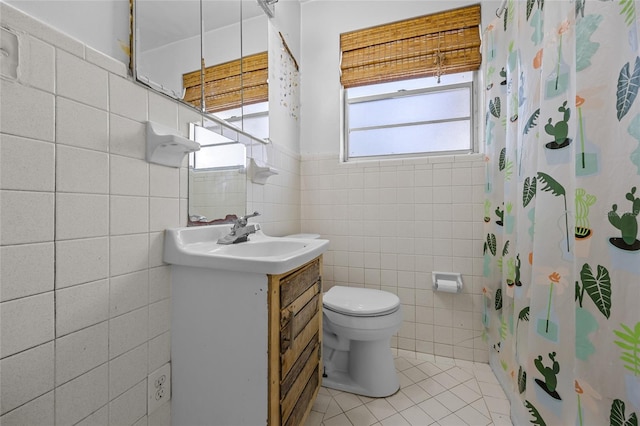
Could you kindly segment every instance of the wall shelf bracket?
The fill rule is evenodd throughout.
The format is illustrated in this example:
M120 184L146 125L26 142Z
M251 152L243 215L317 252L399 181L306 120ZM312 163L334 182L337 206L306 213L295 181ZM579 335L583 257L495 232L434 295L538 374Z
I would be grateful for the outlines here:
M255 159L251 158L250 163L248 169L249 176L252 182L254 183L263 185L266 184L266 180L271 176L276 175L279 173L277 169L266 165L258 164Z
M153 122L147 120L146 127L146 159L148 162L172 167L181 167L185 155L200 150L200 144L187 138L176 134L176 131Z

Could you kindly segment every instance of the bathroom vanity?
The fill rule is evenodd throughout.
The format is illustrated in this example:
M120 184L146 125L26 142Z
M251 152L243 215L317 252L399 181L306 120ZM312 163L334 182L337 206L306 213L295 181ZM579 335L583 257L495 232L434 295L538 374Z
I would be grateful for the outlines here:
M306 265L287 274L269 277L269 345L268 349L269 367L269 425L279 424L296 426L302 424L311 409L321 383L321 339L322 335L321 270L321 256Z
M323 240L301 240L304 244L296 249L292 239L268 237L262 235L252 236L249 242L234 245L225 250L257 261L262 257L278 257L283 251L294 250L282 258L296 257L290 264L284 261L258 267L254 264L226 262L233 269L224 269L219 264L214 268L203 266L189 254L226 251L212 239L168 230L165 237L165 261L172 264L172 324L171 328L172 370L172 425L302 425L310 411L321 383L322 279L322 255L329 243ZM267 243L267 239L275 241L268 251L264 253L258 243ZM186 233L192 229L207 228L200 232L212 232L212 227L184 228ZM182 246L182 255L171 245ZM189 260L180 258L184 254Z

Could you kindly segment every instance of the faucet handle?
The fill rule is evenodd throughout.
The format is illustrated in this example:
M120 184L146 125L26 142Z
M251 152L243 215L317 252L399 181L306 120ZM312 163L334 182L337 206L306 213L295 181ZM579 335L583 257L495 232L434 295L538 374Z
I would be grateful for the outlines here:
M255 211L253 212L255 213L243 216L235 220L233 229L237 229L246 226L248 222L248 219L252 217L259 216L260 214L259 212Z
M253 217L260 216L260 213L256 211L254 211L254 213L246 215L240 218L240 219L245 221L250 218Z

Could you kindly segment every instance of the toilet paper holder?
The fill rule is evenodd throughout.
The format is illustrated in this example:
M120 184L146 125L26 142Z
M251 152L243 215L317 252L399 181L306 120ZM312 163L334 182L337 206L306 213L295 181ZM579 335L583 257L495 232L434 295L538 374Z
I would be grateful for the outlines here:
M462 291L463 282L461 273L445 272L439 272L433 271L432 273L433 291L437 291L451 293L458 293Z

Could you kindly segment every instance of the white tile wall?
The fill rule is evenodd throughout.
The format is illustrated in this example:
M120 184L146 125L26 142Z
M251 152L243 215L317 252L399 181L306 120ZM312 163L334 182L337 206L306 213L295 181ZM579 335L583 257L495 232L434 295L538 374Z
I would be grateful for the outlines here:
M109 365L110 381L109 389L110 393L110 400L115 398L145 379L147 375L148 351L148 345L143 344L110 361Z
M109 88L108 81L109 75L108 71L96 65L86 61L83 58L67 52L61 49L56 49L56 95L76 100L83 103L106 111L108 106L108 100Z
M41 396L26 403L2 416L2 424L6 426L41 425L51 424L51 419L55 419L54 406L54 392L52 391Z
M228 214L234 214L241 215L245 213L247 208L246 195L246 175L238 173L237 169L228 171L199 171L196 173L190 173L188 181L190 195L189 200L190 214L196 214L204 216L211 220L217 218L223 218Z
M8 245L52 241L54 233L53 224L54 197L53 193L21 191L14 191L2 190L2 198L0 202L0 226L2 230L0 237L0 245ZM24 226L25 220L30 226Z
M109 415L110 425L127 425L134 424L140 419L146 415L147 411L147 384L145 379L133 387L120 396L110 402L109 407Z
M188 123L200 117L193 111L131 82L125 66L0 2L1 25L20 33L23 53L19 80L0 79L0 139L0 251L3 262L0 297L0 363L21 372L27 364L34 379L24 380L15 390L9 385L17 380L3 375L0 390L3 399L0 421L4 425L45 424L170 425L169 403L152 413L147 413L146 375L170 361L170 269L162 263L163 229L186 224L187 211L187 172L146 163L144 122L149 119L188 134ZM280 171L264 185L248 183L246 212L260 211L263 230L272 236L311 231L331 240L331 247L324 257L326 288L338 284L379 288L399 294L406 319L392 344L400 349L486 362L488 352L480 337L481 281L481 233L483 164L480 157L447 157L416 161L395 161L340 165L337 156L305 157L272 144L265 151L265 160ZM458 295L432 293L431 270L457 271L464 273L465 291ZM46 365L48 374L37 374Z
M123 315L111 319L109 323L109 357L112 359L142 344L148 340L149 318L149 309L147 306Z
M109 122L110 150L110 154L117 154L122 156L144 160L146 155L145 134L145 127L144 123L139 122L110 113Z
M122 235L147 232L149 228L149 202L147 197L115 196L110 196L110 231L111 235Z
M54 141L55 128L54 109L55 98L53 94L44 92L33 88L24 86L13 81L0 80L0 89L2 95L0 102L0 108L3 112L0 116L0 126L4 133L36 139L42 141Z
M91 194L63 193L57 192L56 197L56 241L69 240L81 238L105 236L109 234L109 196L105 195Z
M110 278L110 317L115 317L142 307L147 305L151 299L149 296L149 270L145 270Z
M108 261L109 257L109 242L107 237L80 239L61 241L56 242L56 263L55 280L57 289L74 285L107 278L109 274L109 265ZM82 259L81 263L77 259Z
M58 97L56 103L56 143L106 152L108 148L109 141L108 137L108 119L109 115L107 111L90 106L61 97Z
M5 413L45 393L53 388L54 378L54 342L49 342L18 354L4 358L0 362L0 366L3 370L0 412Z
M60 192L71 192L86 193L109 194L109 156L107 153L61 145L56 145L56 190Z
M0 77L0 228L0 255L3 261L0 276L0 423L4 425L147 425L150 418L157 424L170 424L169 403L152 413L147 413L147 375L170 361L170 268L162 263L163 229L186 224L186 187L184 170L149 165L145 160L145 122L149 117L186 134L188 121L198 118L185 108L138 85L127 76L127 66L104 55L0 2L0 24L19 35L20 51L20 74L17 79Z
M53 92L55 83L55 48L50 44L41 41L35 38L29 37L26 41L23 52L28 58L26 62L27 66L23 67L23 78L29 85L47 92ZM24 61L21 65L25 65Z
M56 387L55 392L55 425L69 425L74 424L96 411L109 402L108 399L108 366L106 363L60 386Z
M268 146L268 156L265 156L264 161L271 166L277 169L279 173L270 177L265 185L255 184L247 181L247 212L257 211L261 213L259 221L265 233L269 235L280 236L301 232L300 225L301 210L300 193L301 176L300 171L300 158L299 154L273 144Z
M402 160L341 164L336 156L311 156L301 159L301 231L318 233L332 242L324 257L325 291L333 285L343 285L383 289L398 295L402 305L404 321L392 344L399 349L483 362L488 360L487 346L480 340L481 286L481 224L472 210L480 206L482 197L482 156L435 157L419 160ZM462 272L465 285L462 293L454 295L432 292L431 273L435 271Z
M68 288L56 290L56 336L60 337L70 333L103 321L108 320L109 306L109 280L101 280Z
M13 300L2 303L0 331L0 359L50 341L54 339L54 324L53 291L41 294Z
M110 155L110 191L112 195L146 196L149 192L149 165L146 161L133 158L116 155Z
M55 370L57 386L67 382L79 376L108 361L108 324L106 321L56 339L56 366Z
M54 242L47 243L14 245L0 247L0 258L5 265L12 265L12 268L3 268L0 272L0 280L2 284L0 294L0 302L2 302L54 290Z
M3 167L0 171L0 184L2 189L41 191L54 191L54 145L50 143L3 134L0 137L0 155L3 159ZM36 169L39 173L32 173Z
M148 362L148 374L156 370L165 364L170 361L170 333L166 332L150 340L149 339Z
M142 234L134 234L122 236L112 236L109 243L110 247L110 252L109 256L110 262L110 274L114 276L143 270L148 268L148 233ZM176 217L173 223L177 222L178 218ZM167 228L172 226L168 224Z

